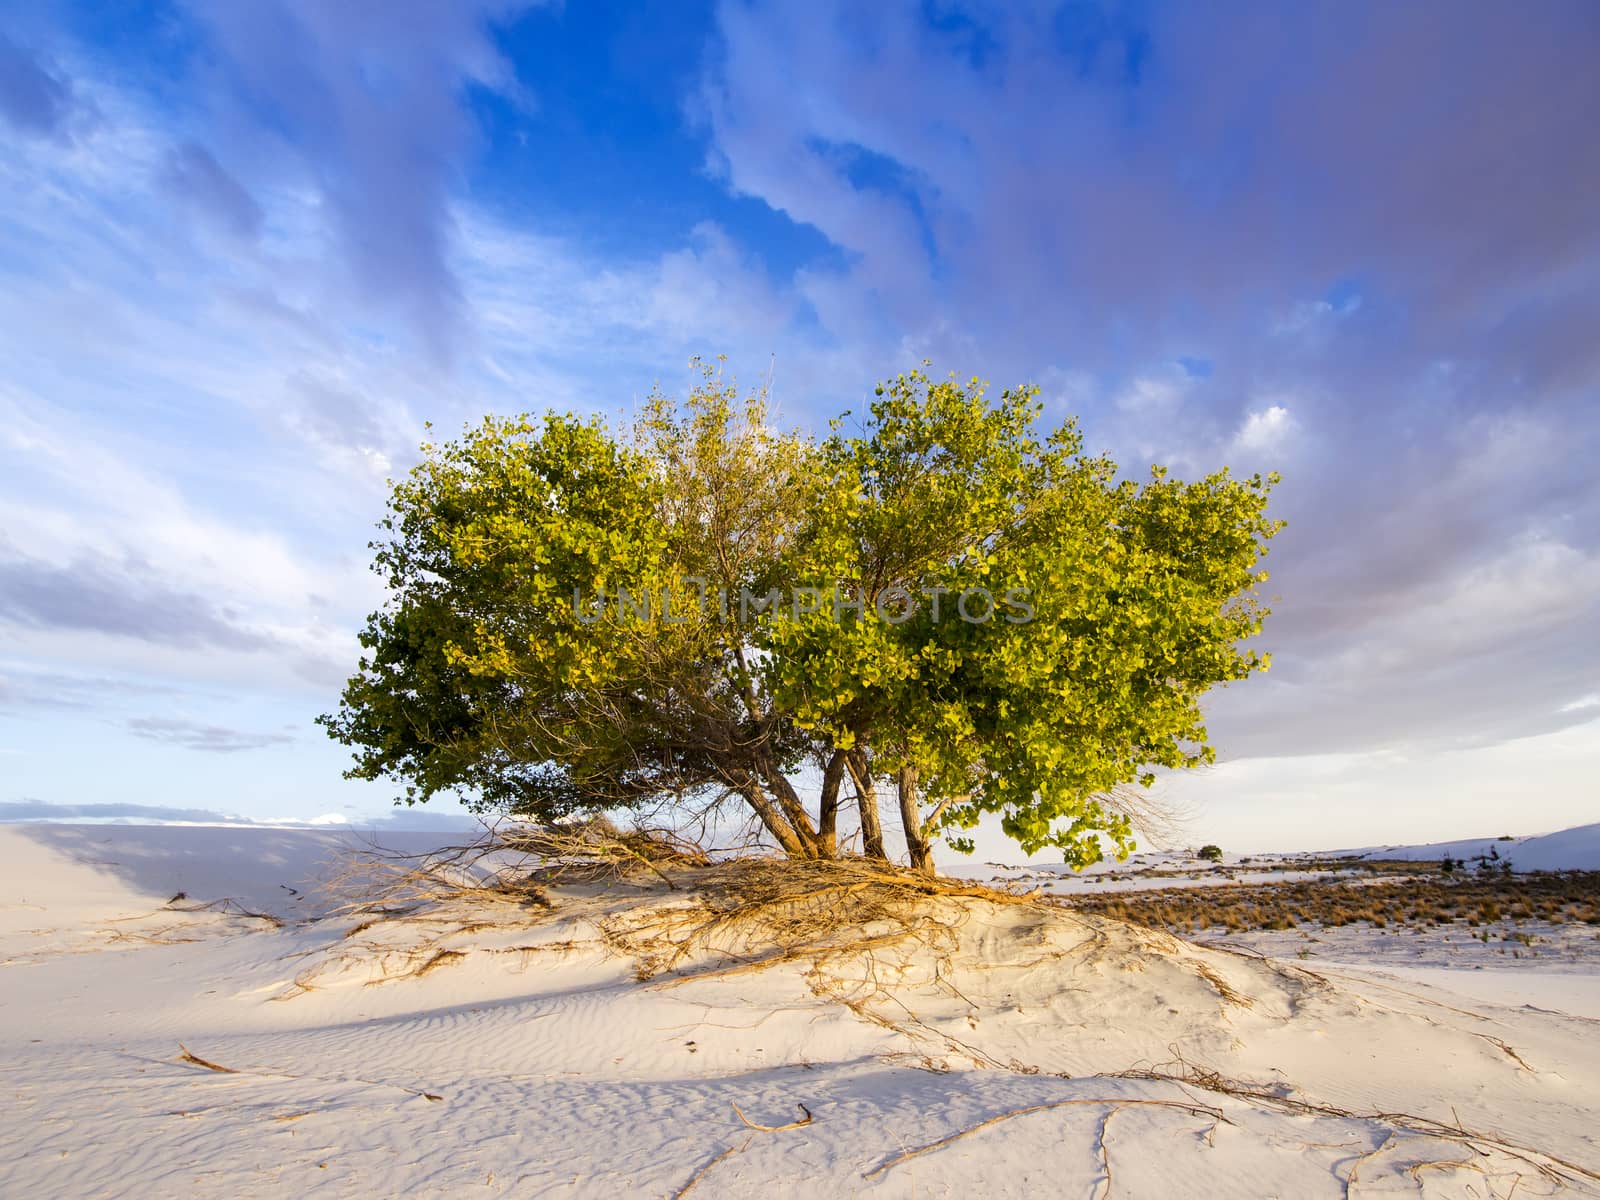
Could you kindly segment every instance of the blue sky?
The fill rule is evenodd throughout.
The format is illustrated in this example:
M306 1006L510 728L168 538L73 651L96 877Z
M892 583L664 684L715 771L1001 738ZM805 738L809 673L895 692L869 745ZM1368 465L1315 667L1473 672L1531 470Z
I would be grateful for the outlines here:
M1591 3L1386 5L637 4L262 2L11 6L0 33L0 805L147 805L269 818L382 815L389 790L340 780L345 755L313 726L354 660L353 632L381 597L365 551L389 478L411 463L427 420L448 431L484 413L562 408L622 415L656 382L682 386L691 354L723 354L742 379L769 378L784 418L814 428L916 362L1043 388L1050 416L1081 415L1090 443L1131 468L1282 470L1269 675L1215 697L1210 716L1223 764L1169 785L1204 840L1273 849L1551 829L1600 817L1600 519L1600 219L1598 11Z

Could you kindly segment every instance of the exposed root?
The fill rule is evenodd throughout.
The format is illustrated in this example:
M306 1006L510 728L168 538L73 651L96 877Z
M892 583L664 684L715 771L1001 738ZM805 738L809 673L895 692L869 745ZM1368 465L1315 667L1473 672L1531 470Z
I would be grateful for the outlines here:
M926 901L938 897L976 897L995 904L1034 904L1030 899L972 884L887 867L864 860L802 861L743 859L676 875L677 882L692 895L685 904L651 909L641 919L609 921L603 930L612 947L635 958L637 976L645 981L675 970L674 980L765 968L785 962L870 950L913 940L948 946L965 916L942 912ZM704 953L714 960L693 970L679 970L686 962Z
M1357 1157L1352 1163L1343 1183L1346 1200L1350 1200L1362 1165L1379 1157L1396 1142L1396 1132L1388 1131L1379 1145Z
M1375 1123L1386 1128L1465 1145L1479 1153L1482 1145L1528 1164L1549 1182L1562 1183L1576 1179L1600 1183L1600 1172L1503 1138L1413 1114L1394 1112L1360 1112L1285 1096L1261 1087L1227 1078L1217 1073L1179 1060L1181 1072L1136 1069L1118 1073L1123 1078L1173 1082L1240 1099L1294 1115L1327 1117Z
M1097 1150L1104 1175L1104 1191L1100 1193L1100 1200L1110 1195L1112 1187L1112 1175L1107 1135L1111 1119L1121 1108L1114 1106L1107 1109L1103 1115L1097 1133Z
M750 1121L736 1103L730 1102L736 1114L744 1125L753 1130L765 1133L773 1133L796 1129L812 1124L814 1118L809 1109L802 1103L796 1103L803 1115L803 1119L776 1126L767 1126Z
M904 1151L864 1173L863 1178L871 1179L910 1159L942 1148L960 1139L1007 1120L1041 1111L1076 1106L1109 1106L1112 1111L1132 1106L1172 1108L1199 1116L1207 1116L1220 1123L1230 1123L1220 1109L1197 1103L1154 1099L1101 1097L1097 1098L1077 1098L1026 1106L1004 1112L930 1143ZM1102 1152L1104 1124L1101 1128Z

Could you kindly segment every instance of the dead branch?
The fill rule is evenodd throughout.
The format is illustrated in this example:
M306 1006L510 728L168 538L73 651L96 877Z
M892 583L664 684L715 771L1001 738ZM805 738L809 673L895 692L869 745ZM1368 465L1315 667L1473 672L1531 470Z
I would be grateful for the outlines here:
M214 1072L223 1073L240 1073L237 1069L226 1067L195 1055L180 1043L179 1048L181 1053L176 1060L201 1067Z
M673 1200L680 1200L713 1168L721 1162L748 1147L754 1135L750 1135L742 1144L726 1149L702 1165L680 1190L674 1193Z
M766 1133L772 1133L796 1129L809 1125L813 1122L813 1115L803 1103L796 1103L803 1115L801 1120L777 1126L767 1126L750 1121L736 1103L730 1102L735 1112L743 1124L753 1130Z

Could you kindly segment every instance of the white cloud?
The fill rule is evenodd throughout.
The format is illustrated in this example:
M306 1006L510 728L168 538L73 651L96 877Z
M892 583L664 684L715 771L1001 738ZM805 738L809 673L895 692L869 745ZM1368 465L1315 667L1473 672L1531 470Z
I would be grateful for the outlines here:
M1281 448L1294 430L1294 421L1288 409L1281 405L1274 404L1264 409L1250 412L1232 439L1233 448L1240 451L1269 451Z

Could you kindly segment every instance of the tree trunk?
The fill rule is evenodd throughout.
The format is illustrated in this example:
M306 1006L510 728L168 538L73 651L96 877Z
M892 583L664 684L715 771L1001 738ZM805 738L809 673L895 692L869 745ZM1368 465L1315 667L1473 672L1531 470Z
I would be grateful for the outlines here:
M766 763L764 771L765 779L772 794L776 799L802 850L798 857L811 858L819 857L818 837L803 803L785 775L770 763Z
M857 793L858 805L863 838L863 851L867 857L887 862L879 813L875 786L865 754L858 749L846 753L846 765Z
M925 835L922 820L918 811L918 777L916 768L902 765L897 774L897 788L900 812L911 865L917 871L932 871L933 864L931 849Z
M822 780L817 840L819 857L830 859L837 858L837 822L839 793L845 770L845 751L835 750L825 765Z
M736 790L746 801L786 855L792 858L813 858L812 849L789 823L757 781L746 776L737 783Z

